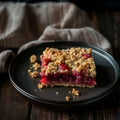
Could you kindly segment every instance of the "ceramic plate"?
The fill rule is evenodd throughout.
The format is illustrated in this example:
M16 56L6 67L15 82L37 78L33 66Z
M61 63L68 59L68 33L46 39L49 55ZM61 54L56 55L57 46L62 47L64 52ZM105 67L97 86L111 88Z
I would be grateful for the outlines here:
M117 63L113 57L109 54L103 50L95 46L78 42L68 42L64 41L62 42L48 42L42 43L36 46L29 48L26 50L17 55L13 61L12 62L9 68L9 74L10 80L13 86L21 93L27 97L38 102L39 102L51 105L68 107L81 106L87 105L93 103L102 99L108 95L112 92L118 80L119 76L119 67ZM96 88L83 88L75 87L80 91L81 95L75 99L71 99L68 103L65 99L65 96L70 95L68 96L74 97L69 93L72 89L72 87L50 87L42 89L38 89L38 87L37 86L40 80L40 76L39 78L31 78L28 73L28 69L29 69L31 63L30 63L29 59L32 54L35 54L37 57L39 62L39 56L42 54L43 50L47 47L52 47L61 49L65 48L76 47L82 47L87 48L91 47L93 50L93 54L96 66L97 74L97 86L94 87ZM60 94L56 94L56 92L58 93Z

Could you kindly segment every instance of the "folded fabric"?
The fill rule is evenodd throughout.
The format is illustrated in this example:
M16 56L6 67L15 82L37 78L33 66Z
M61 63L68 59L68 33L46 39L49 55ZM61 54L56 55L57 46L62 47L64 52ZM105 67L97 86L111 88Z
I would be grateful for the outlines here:
M46 2L33 4L23 3L12 3L6 2L8 3L0 3L0 18L1 16L0 23L0 47L9 50L2 51L1 49L0 58L0 73L4 73L7 72L10 61L14 58L15 54L10 50L7 48L19 48L18 54L24 50L30 47L42 43L40 42L51 41L66 41L79 41L92 44L102 48L103 49L107 51L111 52L111 47L109 41L102 35L97 31L94 29L95 27L93 23L89 18L85 12L71 3L66 2L62 3Z
M55 24L57 25L53 25L46 28L43 34L38 40L30 42L20 47L19 51L17 52L19 53L28 48L32 46L34 46L40 44L41 42L54 41L77 41L90 44L97 46L103 49L108 52L112 53L112 52L110 44L106 38L98 32L97 31L90 27L78 28L79 29L75 28L71 29L73 28L65 29L61 29L59 28L59 24Z

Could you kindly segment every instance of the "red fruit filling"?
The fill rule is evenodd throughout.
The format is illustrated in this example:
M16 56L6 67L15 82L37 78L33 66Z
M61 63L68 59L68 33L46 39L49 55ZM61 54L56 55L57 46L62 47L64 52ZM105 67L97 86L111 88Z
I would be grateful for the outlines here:
M84 53L86 54L82 54L82 56L86 57L84 58L89 58L93 56L90 54Z
M46 58L42 60L42 64L43 66L47 66L48 64L49 63L53 61L50 59L46 59Z
M69 70L69 67L65 64L60 64L59 68L65 70Z
M72 73L62 73L50 74L46 76L44 75L46 74L41 74L41 80L40 81L47 84L57 84L55 83L68 84L66 83L71 84L77 84L88 85L92 86L90 85L96 85L96 79L91 77L86 77L80 73L79 73L75 71Z

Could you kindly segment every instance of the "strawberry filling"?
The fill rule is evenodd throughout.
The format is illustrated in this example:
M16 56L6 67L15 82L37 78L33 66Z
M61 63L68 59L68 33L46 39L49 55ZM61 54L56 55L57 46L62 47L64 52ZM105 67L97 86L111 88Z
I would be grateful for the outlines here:
M77 84L92 85L96 85L96 79L91 77L86 77L80 73L74 71L73 73L62 73L50 74L46 76L45 76L44 72L42 75L41 73L41 78L40 82L48 84L54 84L59 83L68 84L66 83L71 84Z

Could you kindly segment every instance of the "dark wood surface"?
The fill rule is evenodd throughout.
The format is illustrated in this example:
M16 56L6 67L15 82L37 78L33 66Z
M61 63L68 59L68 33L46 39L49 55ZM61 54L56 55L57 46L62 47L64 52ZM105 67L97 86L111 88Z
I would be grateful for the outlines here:
M37 103L27 98L19 93L11 84L9 78L7 74L1 74L0 77L0 120L120 120L120 81L113 94L106 99L107 100L102 101L94 106L90 108L73 110L74 111L64 111L56 109L55 108L43 105L44 104ZM94 23L97 30L101 33L110 41L112 46L115 59L120 63L120 11L118 10L112 10L106 9L108 10L85 10L88 15L90 18Z

